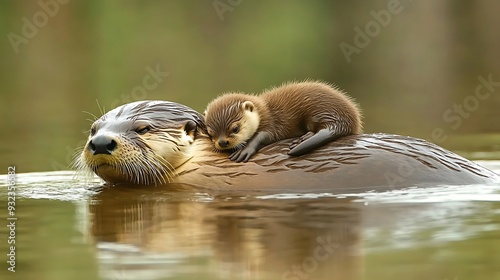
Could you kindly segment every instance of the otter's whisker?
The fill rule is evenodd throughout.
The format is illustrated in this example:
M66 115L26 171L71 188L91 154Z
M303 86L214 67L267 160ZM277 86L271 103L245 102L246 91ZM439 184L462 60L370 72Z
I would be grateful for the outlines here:
M174 176L177 177L178 175L178 174L174 166L169 162L163 158L161 157L155 157L158 158L160 166L162 166L163 169L166 169L166 172L169 177L173 180ZM169 181L170 183L170 180Z
M161 164L164 163L169 164L160 157L152 156L148 152L147 157L147 162L153 172L153 174L156 178L158 182L168 183L172 182L169 180L174 178L171 177L169 165L168 167L168 165ZM165 176L166 178L163 177Z
M147 158L144 158L139 161L142 167L140 171L142 179L143 178L149 185L149 182L150 176L152 181L156 182L156 179L153 178L157 176L156 174L157 170L156 171L153 167L152 169L151 163L148 162Z
M150 182L149 177L151 176L145 172L148 170L144 167L147 167L143 164L139 165L134 165L137 171L138 176L137 177L139 183L144 184L149 184Z
M137 175L134 168L132 167L130 162L125 162L122 167L122 171L124 174L128 174L128 178L132 180L132 182L137 183L139 183L136 181Z
M87 111L82 111L82 112L87 114L91 116L92 118L93 116L93 120L91 120L92 123L96 121L98 118L96 115ZM86 119L89 120L91 119Z
M166 182L165 178L162 178L161 173L164 173L168 181L168 172L165 172L163 167L155 162L154 163L150 162L148 162L148 164L150 167L151 171L153 171L152 174L153 175L155 179L154 181L159 183L160 185L163 181L163 183L167 183ZM170 180L169 181L170 183Z
M212 151L218 153L224 153L224 151L219 149L215 147L214 146Z
M101 107L99 102L96 98L96 102L100 112L102 113L100 114L104 116L106 113L105 107L103 106Z
M137 183L149 184L149 178L146 174L146 166L141 162L143 161L136 162L133 166L137 172L136 171L137 175L136 177L137 179Z
M164 177L161 181L166 182L171 182L171 178L173 181L173 176L178 176L178 175L173 165L162 157L158 156L151 150L146 154L146 159L149 163L154 164L150 166L153 170L155 169L159 169L161 170L156 170L156 174L157 172L159 177L160 176L164 175L162 173L167 176L166 181ZM180 144L175 144L178 145Z
M145 181L149 184L152 182L154 182L156 186L156 182L159 181L159 170L153 166L149 159L149 154L147 154L145 158L141 159L140 164L141 162L142 167L143 167L141 171L142 175L143 176Z
M92 182L91 181L93 177L92 169L87 166L83 160L82 156L82 152L85 146L81 146L76 148L71 158L70 168L72 169L76 169L76 173L75 174L74 179L81 178L86 184L90 182Z
M200 130L205 131L202 115L191 109L171 102L153 101L141 101L123 105L107 113L104 107L96 100L99 110L103 116L96 120L90 131L89 141L95 140L98 149L108 149L107 142L98 142L97 139L114 142L112 150L108 155L101 155L90 149L81 148L80 156L74 156L73 167L79 170L92 171L104 180L111 183L128 182L138 184L165 184L174 181L175 177L179 176L175 167L182 165L186 160L193 157L191 147ZM138 133L137 128L144 127L148 128L146 133ZM89 121L96 116L89 112L84 112L90 116ZM107 125L108 123L121 125Z
M125 166L126 170L127 171L123 171L128 173L126 174L130 174L128 175L130 179L133 183L137 184L141 183L138 180L138 175L134 166L135 163L133 162L126 162Z
M160 169L155 169L152 165L152 169L155 170L153 173L154 176L151 177L154 179L155 185L163 184L167 183L167 179L169 183L168 174L169 173L164 172L162 168L160 172ZM162 176L162 174L163 173L166 175Z

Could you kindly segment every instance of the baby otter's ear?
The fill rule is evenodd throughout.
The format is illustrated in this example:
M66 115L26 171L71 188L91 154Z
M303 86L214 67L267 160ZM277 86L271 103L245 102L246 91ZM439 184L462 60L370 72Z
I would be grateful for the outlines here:
M195 122L190 120L185 123L183 128L187 136L188 135L194 141L195 136L197 128L197 126Z
M243 110L247 110L251 112L253 112L254 108L254 104L250 101L246 101L241 104L243 105L241 105Z
M208 111L206 109L203 114L205 116L207 116Z

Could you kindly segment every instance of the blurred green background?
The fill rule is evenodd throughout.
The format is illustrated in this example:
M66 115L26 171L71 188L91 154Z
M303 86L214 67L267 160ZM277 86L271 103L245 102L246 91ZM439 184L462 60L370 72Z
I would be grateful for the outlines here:
M454 150L498 151L500 140L500 85L481 89L483 100L474 95L479 84L478 76L500 83L500 32L499 1L463 1L262 1L255 0L155 1L67 0L21 1L2 1L0 12L0 89L0 143L1 173L6 173L7 165L16 165L18 172L68 169L75 149L84 144L90 124L88 112L100 116L97 102L107 110L127 102L143 99L164 99L186 104L201 112L209 101L222 92L231 91L259 92L268 87L292 80L318 79L333 83L346 91L360 103L364 112L365 132L386 132L420 137Z

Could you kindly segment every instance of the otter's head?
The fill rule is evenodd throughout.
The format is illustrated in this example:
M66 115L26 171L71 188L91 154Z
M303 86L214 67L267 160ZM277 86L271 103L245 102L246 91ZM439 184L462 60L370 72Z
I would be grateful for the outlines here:
M243 94L225 94L210 102L205 111L205 122L208 132L215 147L215 151L233 151L242 147L248 139L250 139L257 131L260 122L260 118L254 101L257 97Z
M108 183L160 184L167 183L175 174L175 169L191 158L190 148L197 134L205 130L202 115L190 108L176 103L163 101L140 101L123 105L112 110L101 117L92 124L88 140L75 164L79 169L92 171Z

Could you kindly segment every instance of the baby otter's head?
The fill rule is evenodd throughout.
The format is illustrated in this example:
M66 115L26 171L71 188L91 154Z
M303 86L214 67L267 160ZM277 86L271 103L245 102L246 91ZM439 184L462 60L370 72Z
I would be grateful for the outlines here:
M205 112L205 122L208 132L215 147L216 151L233 151L242 147L248 139L249 139L257 132L260 123L259 108L262 103L258 97L244 94L234 93L232 94L226 94L219 97L209 103Z
M202 115L186 106L171 102L161 101L141 101L123 105L110 111L95 121L92 125L88 140L81 153L74 164L80 170L94 172L105 181L112 183L161 184L169 182L175 174L175 169L192 157L191 148L197 133L206 133Z

